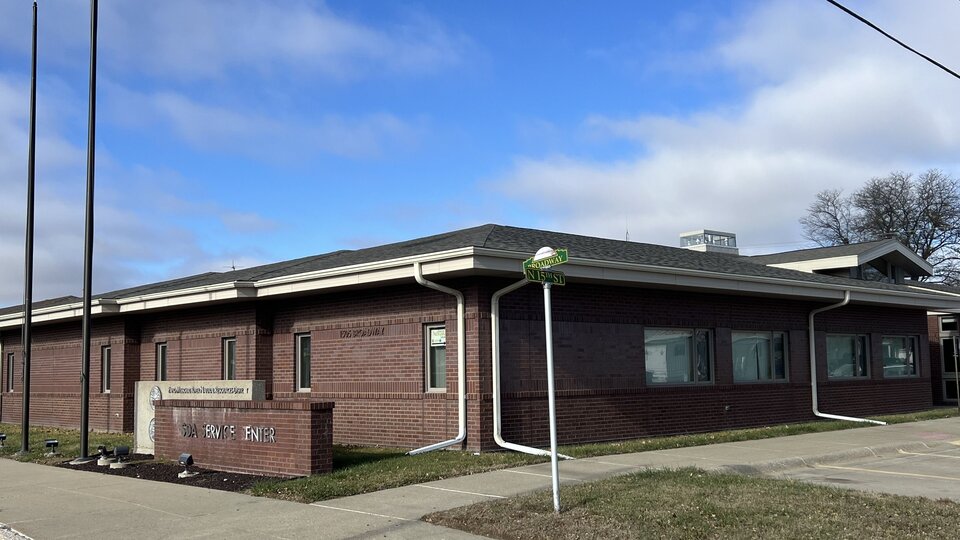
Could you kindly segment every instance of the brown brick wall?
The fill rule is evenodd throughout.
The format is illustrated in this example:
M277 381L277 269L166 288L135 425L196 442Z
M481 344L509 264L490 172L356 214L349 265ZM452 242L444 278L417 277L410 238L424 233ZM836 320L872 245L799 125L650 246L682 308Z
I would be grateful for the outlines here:
M334 441L338 443L387 445L415 447L453 438L457 432L456 300L451 296L416 285L406 285L375 290L327 295L320 300L304 299L276 304L270 308L275 315L273 331L273 367L274 395L276 399L306 399L335 401ZM447 393L428 393L424 391L424 324L442 323L447 326ZM311 334L311 389L309 393L295 392L295 334Z
M143 315L121 324L118 318L95 318L91 387L91 421L95 429L132 429L132 381L155 379L155 343L167 342L169 380L221 379L221 344L224 337L238 338L237 377L267 380L267 395L283 401L334 401L334 442L414 447L452 438L457 432L456 303L454 297L413 284L274 300L247 301ZM824 303L582 284L553 289L555 354L562 443L708 430L811 419L806 315ZM819 314L816 321L821 410L837 414L872 414L915 410L929 406L939 361L924 311L854 305ZM516 442L539 444L546 440L546 391L542 290L532 284L501 299L501 338L505 435ZM468 418L467 449L493 448L490 352L490 296L512 280L477 279L442 282L465 293ZM77 426L79 392L72 393L79 379L79 324L40 325L35 331L33 421L37 424ZM645 381L644 329L651 327L706 328L713 332L714 382L695 386L648 386ZM786 331L789 343L789 382L734 384L730 349L731 333L738 330ZM833 332L870 334L872 375L868 380L842 381L827 378L824 335ZM884 334L919 336L920 378L884 379L878 342ZM424 393L424 324L445 323L447 331L447 392ZM294 392L294 334L311 333L311 392ZM108 397L99 394L99 345L108 343L114 348L114 390ZM19 422L20 393L3 395L0 414L4 422ZM3 350L19 353L19 331L2 332Z
M559 441L569 443L692 432L812 420L806 315L813 309L827 304L654 290L577 285L554 289L552 301ZM931 370L926 317L922 310L848 306L816 316L820 410L832 414L867 415L913 411L931 407ZM513 442L544 445L548 440L542 288L530 285L501 299L501 356L504 437ZM698 385L647 385L644 376L644 327L704 328L713 331L714 382ZM789 382L734 383L730 348L731 332L757 330L787 332L789 352ZM825 342L826 333L868 333L871 343L871 377L866 380L850 381L827 378ZM907 379L884 379L879 343L883 334L918 336L921 376ZM492 446L492 436L483 440L483 448ZM491 292L509 282L503 282L491 288Z
M41 325L34 328L32 335L30 422L35 425L74 428L79 428L81 400L81 328L79 322L51 325ZM139 342L121 319L102 320L95 319L91 332L89 384L90 428L99 431L131 431L133 427L133 384L139 371ZM4 353L13 352L16 357L14 374L16 391L4 394L0 407L0 418L4 422L20 423L22 416L22 348L20 332L7 331L1 334ZM109 393L101 393L102 375L101 349L106 346L111 348L111 388Z
M191 453L197 466L218 470L270 476L303 476L332 472L332 411L333 403L281 401L245 401L161 400L156 402L155 456L160 459L177 460L181 453ZM258 441L246 437L245 426L271 429L272 440L268 443L264 436ZM207 424L228 427L222 438L208 437ZM190 437L184 436L183 426L191 426Z

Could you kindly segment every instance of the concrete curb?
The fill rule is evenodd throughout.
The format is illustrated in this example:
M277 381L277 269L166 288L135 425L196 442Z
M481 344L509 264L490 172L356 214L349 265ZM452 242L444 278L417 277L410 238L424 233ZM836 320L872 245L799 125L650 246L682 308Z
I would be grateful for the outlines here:
M813 455L792 457L746 464L727 465L719 467L715 471L747 475L759 475L770 474L810 467L819 464L830 464L866 458L894 455L901 451L932 451L956 447L948 443L942 442L930 443L919 441L907 441L862 447L846 450Z
M32 538L27 536L6 524L0 523L0 539L5 540L33 540Z

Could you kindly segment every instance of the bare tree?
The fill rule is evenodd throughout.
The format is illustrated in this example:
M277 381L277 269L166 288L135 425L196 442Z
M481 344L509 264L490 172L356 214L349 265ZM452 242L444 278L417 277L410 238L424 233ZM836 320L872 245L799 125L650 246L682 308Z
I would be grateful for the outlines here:
M894 237L933 265L937 278L952 284L960 284L960 185L957 180L936 169L929 169L915 178L912 174L896 171L882 178L873 178L849 197L844 197L840 190L826 190L818 193L806 216L800 219L805 237L823 246L839 245Z
M841 190L824 190L816 195L816 199L808 208L808 215L800 219L804 232L804 236L822 246L845 245L858 241L851 219L851 201L843 196Z

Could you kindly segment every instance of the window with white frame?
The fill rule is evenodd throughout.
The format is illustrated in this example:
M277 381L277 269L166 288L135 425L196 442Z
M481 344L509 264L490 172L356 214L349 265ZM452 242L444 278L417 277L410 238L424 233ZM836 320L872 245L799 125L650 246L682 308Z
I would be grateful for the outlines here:
M941 316L940 319L941 332L954 332L958 331L958 322L957 317L954 316L946 317Z
M101 346L101 393L110 393L111 389L111 346Z
M5 392L14 392L14 371L15 357L14 353L11 352L6 354L6 377Z
M297 391L309 391L311 388L311 335L308 333L295 334L296 373Z
M426 387L428 391L446 391L446 339L445 326L441 324L439 325L427 325L425 328L425 361Z
M768 381L785 381L787 377L787 343L786 334L782 332L732 332L733 365L734 377L735 382Z
M167 381L167 343L156 343L156 381Z
M223 380L236 380L236 338L232 337L230 338L224 338L222 341L222 364Z
M884 377L909 377L918 375L917 358L917 338L912 336L883 336L881 342L883 361Z
M711 334L709 330L701 329L674 329L644 328L646 379L647 384L675 384L712 382Z
M864 378L869 377L869 354L868 339L866 335L836 334L826 336L827 356L827 370L829 378Z

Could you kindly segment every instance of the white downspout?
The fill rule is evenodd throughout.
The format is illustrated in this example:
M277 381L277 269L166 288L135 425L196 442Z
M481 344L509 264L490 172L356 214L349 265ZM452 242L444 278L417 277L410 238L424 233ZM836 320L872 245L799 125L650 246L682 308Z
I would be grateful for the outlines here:
M501 405L500 372L499 321L499 301L501 297L530 283L524 279L497 291L493 294L491 302L491 337L493 412L494 439L497 444L506 449L536 455L550 457L552 453L548 451L505 441L502 436ZM564 459L574 459L568 456L557 454Z
M459 291L438 284L427 280L423 277L420 262L414 262L414 275L418 283L424 286L457 297L457 350L458 372L458 421L459 427L457 436L452 439L409 451L407 455L413 455L441 449L461 443L466 439L466 381L465 352L465 303L463 294Z
M809 337L809 349L810 365L812 400L812 409L815 416L824 418L856 422L886 425L886 422L862 418L828 414L820 412L818 406L818 392L815 339L814 316L819 313L841 307L847 305L850 300L850 290L844 291L844 299L839 303L816 309L810 312L808 319Z

